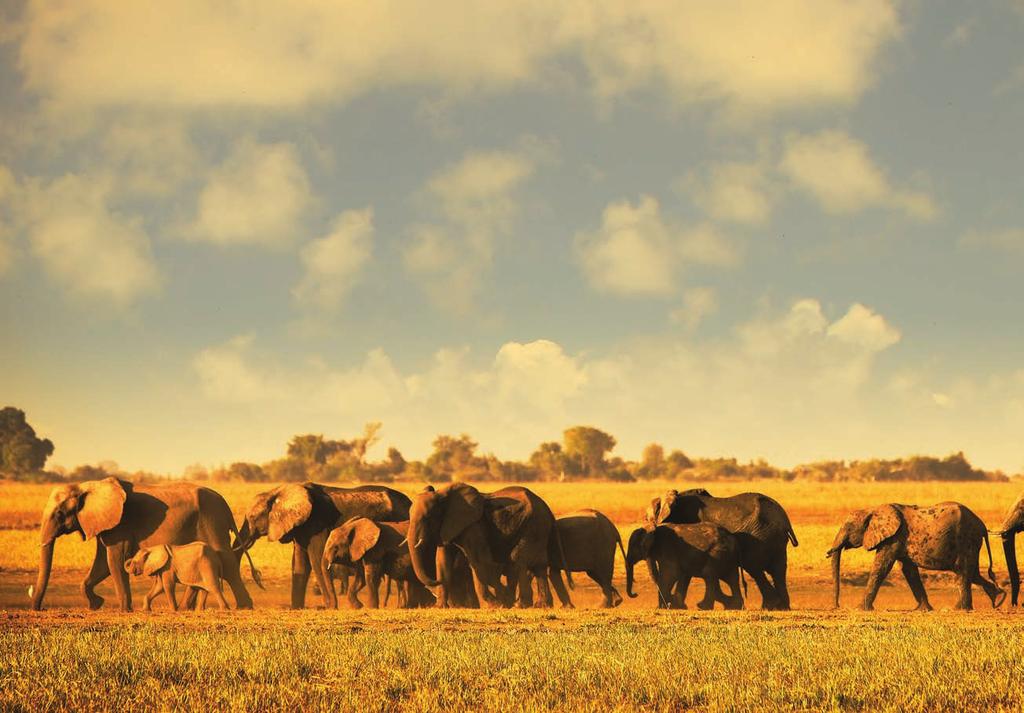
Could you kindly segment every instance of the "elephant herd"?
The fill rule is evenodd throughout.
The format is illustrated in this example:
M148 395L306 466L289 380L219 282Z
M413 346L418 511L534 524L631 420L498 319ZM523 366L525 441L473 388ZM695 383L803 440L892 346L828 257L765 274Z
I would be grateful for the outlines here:
M386 605L394 586L401 607L551 607L556 595L563 607L572 607L573 572L586 574L602 589L602 607L618 607L623 598L612 582L617 549L625 559L626 593L634 598L634 567L645 560L662 608L685 608L688 587L693 577L704 581L704 596L697 607L743 608L749 576L760 593L763 609L788 610L787 548L799 544L787 514L778 501L757 492L717 498L704 489L672 490L652 500L624 546L617 527L602 513L587 508L556 518L545 501L527 488L512 485L487 494L464 482L426 488L413 498L385 486L338 487L308 482L281 485L256 496L238 528L224 498L213 489L184 482L156 485L136 484L113 478L54 487L42 515L40 569L30 593L33 609L41 609L49 581L56 537L73 532L97 541L94 561L80 589L91 610L104 604L94 587L110 576L122 611L133 608L129 575L153 577L145 608L163 593L172 609L177 609L176 585L186 587L185 607L203 607L209 595L220 608L227 608L222 582L227 582L238 609L254 605L240 574L242 560L247 558L254 582L264 585L248 551L259 538L292 544L291 607L303 609L311 575L327 609L337 607L339 592L357 609L364 589L370 607L379 607L382 585ZM832 558L834 605L839 606L840 559L844 549L863 547L876 553L861 607L871 609L880 586L897 561L921 610L931 609L919 569L955 572L961 588L957 608L972 608L972 585L978 584L996 607L1006 597L994 578L987 527L964 505L948 502L929 507L890 504L851 513L825 555ZM1000 531L1010 576L1012 604L1017 604L1019 581L1013 537L1024 528L1024 496L1011 509ZM978 570L982 543L989 549L987 579Z

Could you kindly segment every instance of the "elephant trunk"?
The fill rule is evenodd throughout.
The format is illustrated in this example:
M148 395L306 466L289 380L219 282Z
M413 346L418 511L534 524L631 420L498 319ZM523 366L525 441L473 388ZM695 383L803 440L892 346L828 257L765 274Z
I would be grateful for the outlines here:
M840 546L831 551L830 549L832 561L833 591L833 602L834 608L838 609L840 605L840 575L841 555L844 547Z
M32 599L32 609L38 611L41 609L43 600L48 584L52 567L55 540L52 537L48 542L44 542L41 546L40 555L40 562L37 580L31 593Z
M231 545L232 550L237 552L240 550L246 551L255 543L255 538L251 530L247 517L243 522L242 526L236 535L235 541Z
M636 598L637 594L633 591L634 575L634 562L627 558L625 561L626 583L626 587L627 595L631 598Z
M430 574L424 561L423 554L423 549L424 545L421 534L421 528L411 526L409 530L408 541L410 560L417 578L422 583L428 587L436 587L441 583Z
M1016 533L1011 530L1002 532L1002 537L1004 553L1010 579L1011 593L1011 602L1013 606L1017 606L1020 587L1020 575L1017 563L1015 547L1015 541Z

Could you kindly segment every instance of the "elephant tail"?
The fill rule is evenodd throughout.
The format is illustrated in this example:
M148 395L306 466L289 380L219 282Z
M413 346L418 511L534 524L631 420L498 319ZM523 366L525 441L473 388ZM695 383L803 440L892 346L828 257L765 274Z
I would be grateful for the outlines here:
M386 583L385 594L383 602L383 607L387 608L389 600L391 595L392 585L392 579L390 575L387 575L385 579L386 579Z
M621 552L624 562L626 559L626 553L622 542L621 535L616 526L615 530L616 538L619 550Z
M983 535L989 561L988 574L989 578L992 582L996 582L993 567L993 560L987 531L983 531Z
M792 526L790 524L787 534L790 543L795 547L800 546Z

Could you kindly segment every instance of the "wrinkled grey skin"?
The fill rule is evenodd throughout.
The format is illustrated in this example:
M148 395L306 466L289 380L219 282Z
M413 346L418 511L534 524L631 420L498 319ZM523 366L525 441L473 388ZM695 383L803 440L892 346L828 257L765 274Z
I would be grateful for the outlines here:
M229 607L223 595L222 580L223 571L221 559L211 547L202 542L196 542L180 546L164 545L140 549L125 565L125 571L137 576L144 575L153 577L154 583L144 602L144 611L150 611L154 599L162 593L166 594L171 610L178 611L178 606L175 591L177 582L198 593L197 609L204 609L208 594L212 594L219 608L223 611Z
M726 609L743 609L743 597L740 590L739 539L720 526L707 523L694 524L669 524L636 528L630 535L625 557L627 594L631 597L637 596L633 591L635 564L644 559L659 593L659 608L686 608L686 595L690 581L694 577L701 578L705 584L705 595L697 607L705 610L713 608L715 601L721 602ZM727 596L721 589L720 582L725 582L731 591Z
M537 582L539 606L551 606L553 601L547 578L548 565L561 549L551 510L545 502L530 490L516 486L485 494L465 483L453 483L437 490L429 486L416 497L410 510L408 546L412 563L418 578L425 586L448 588L448 583L435 578L436 574L430 572L426 553L454 545L465 555L471 568L477 597L481 603L493 607L511 605L512 587L501 582L501 576L508 576L517 589L516 602L519 607L533 606L532 582Z
M612 583L616 546L625 555L619 531L606 515L591 509L582 509L557 518L555 525L562 544L565 558L565 570L573 572L584 572L603 590L602 608L611 608L619 606L623 598ZM549 576L563 606L571 609L573 605L561 581L563 568L554 563L549 570Z
M1020 589L1020 575L1018 567L1015 546L1016 535L1024 529L1024 495L1021 495L1009 509L1005 518L997 533L1001 537L1005 559L1008 570L1011 588L1011 602L1012 606L1017 606Z
M778 501L759 493L746 493L717 499L704 489L693 489L681 492L669 489L662 497L653 499L646 513L646 520L653 525L664 524L708 523L720 526L738 537L741 567L752 577L760 592L764 609L789 610L790 602L786 578L788 565L787 545L797 546L798 542L787 514Z
M401 492L382 486L361 486L353 488L341 488L309 482L286 484L257 495L247 514L234 546L241 551L248 550L260 537L265 536L272 542L293 543L291 605L294 610L305 607L305 595L311 572L322 592L325 608L337 608L337 597L333 578L329 577L323 565L323 549L330 531L352 517L367 517L373 520L400 521L408 519L410 499ZM350 604L357 609L360 605L353 589L349 587L348 596Z
M82 585L82 592L90 609L98 609L105 600L94 592L96 586L110 575L122 611L132 610L131 588L124 564L138 548L162 545L183 545L196 541L206 542L217 553L238 608L252 608L252 600L239 574L240 556L231 549L231 534L237 532L231 511L223 497L212 489L185 482L154 485L137 484L111 477L103 480L61 485L53 489L42 516L40 565L32 596L32 609L41 609L50 576L55 542L60 535L78 533L85 539L97 539L94 561Z
M956 609L972 609L972 583L981 586L996 608L1005 597L1005 592L995 584L987 530L979 517L960 503L945 502L928 507L888 504L869 509L854 511L839 529L826 556L832 558L834 607L839 607L840 560L842 550L863 547L876 553L861 606L865 610L872 610L880 587L897 560L917 603L917 610L928 611L932 609L918 569L949 571L959 575L960 594ZM983 542L988 550L989 562L989 579L985 579L979 572L979 554Z

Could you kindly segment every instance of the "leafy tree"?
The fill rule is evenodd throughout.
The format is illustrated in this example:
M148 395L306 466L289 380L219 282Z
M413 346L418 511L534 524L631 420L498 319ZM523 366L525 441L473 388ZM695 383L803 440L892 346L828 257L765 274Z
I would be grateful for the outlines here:
M560 443L552 441L541 443L538 447L530 456L529 463L535 469L537 478L541 480L560 480L566 474L576 474L575 464L568 458Z
M605 465L605 454L613 450L616 444L615 438L609 434L599 429L587 426L578 426L567 429L563 434L564 448L566 455L577 461L582 475L591 477L603 474Z
M43 469L47 460L54 450L54 444L48 439L39 439L34 429L27 423L24 411L11 407L0 410L0 471L18 476Z
M425 465L435 476L450 479L456 476L460 476L464 478L472 472L479 475L486 469L486 462L474 454L478 444L464 433L457 437L446 435L439 435L433 442L434 451L428 458Z

